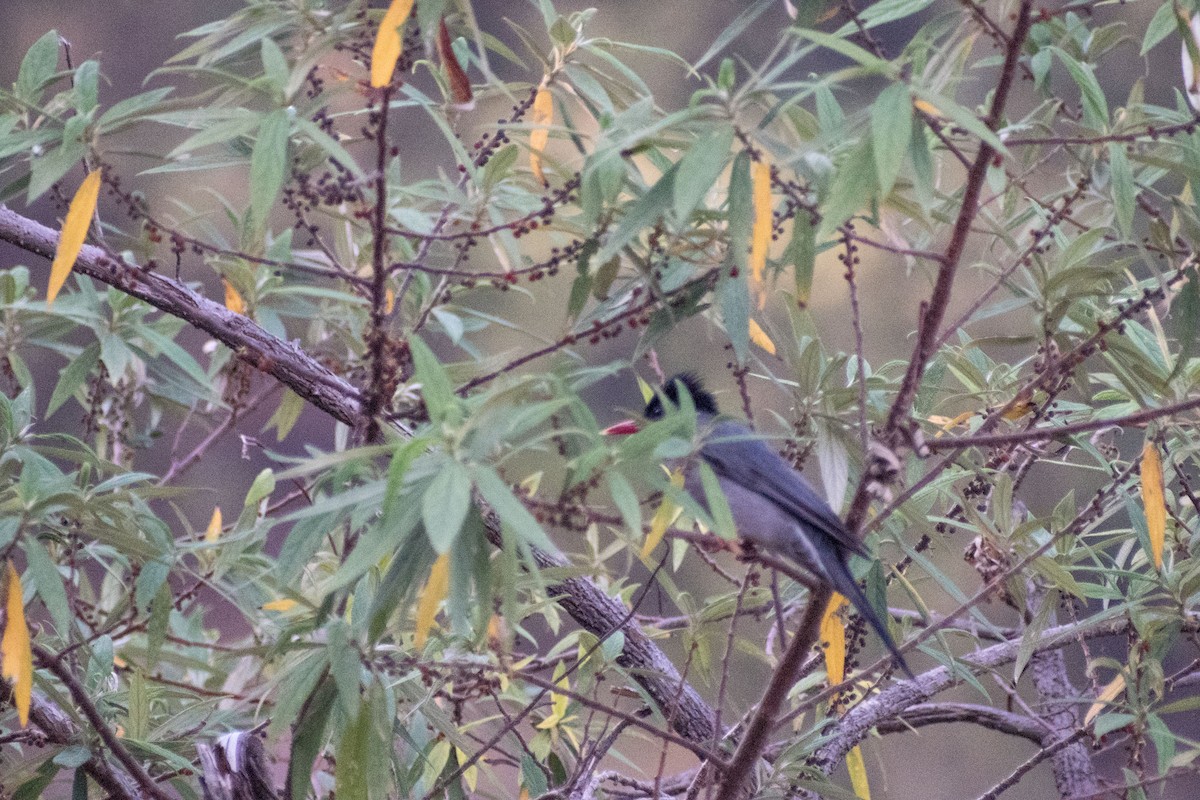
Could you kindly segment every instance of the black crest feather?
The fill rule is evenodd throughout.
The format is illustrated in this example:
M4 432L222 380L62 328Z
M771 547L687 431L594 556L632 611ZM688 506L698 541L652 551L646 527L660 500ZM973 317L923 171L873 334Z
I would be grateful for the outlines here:
M647 405L644 413L647 419L657 419L662 417L664 413L662 400L663 396L675 406L679 406L680 387L686 390L698 412L714 415L719 413L715 397L705 389L699 377L693 373L686 372L675 375L664 384L661 394L656 394Z

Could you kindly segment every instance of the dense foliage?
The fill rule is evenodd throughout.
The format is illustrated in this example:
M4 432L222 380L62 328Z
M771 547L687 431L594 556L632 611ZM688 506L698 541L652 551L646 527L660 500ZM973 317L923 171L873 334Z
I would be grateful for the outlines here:
M624 43L592 36L594 11L562 14L540 0L541 29L482 30L466 0L390 3L249 0L239 12L199 28L142 94L102 103L103 63L73 60L53 31L35 41L0 96L0 238L10 244L0 277L0 558L6 561L3 672L13 690L0 718L0 784L12 796L233 797L218 779L251 780L236 752L280 767L255 779L289 797L636 797L800 793L868 797L867 737L956 721L1031 741L1033 756L1001 760L994 798L1040 764L1063 798L1185 789L1194 758L1200 588L1197 397L1199 119L1200 50L1188 26L1192 3L1027 2L748 3L695 64L649 45L637 30ZM659 465L695 450L695 410L685 407L620 442L599 435L601 381L634 368L646 391L675 367L694 367L818 486L879 559L854 564L918 676L896 675L863 625L807 577L767 554L736 551L729 511L713 486L705 508ZM204 492L188 475L237 434L263 472ZM695 91L679 109L659 104L639 69L669 74ZM1129 68L1183 41L1184 74ZM659 364L658 348L692 336L701 364ZM145 188L182 173L199 191L164 197ZM760 62L737 57L747 37L772 43ZM844 326L848 354L823 337L822 318Z

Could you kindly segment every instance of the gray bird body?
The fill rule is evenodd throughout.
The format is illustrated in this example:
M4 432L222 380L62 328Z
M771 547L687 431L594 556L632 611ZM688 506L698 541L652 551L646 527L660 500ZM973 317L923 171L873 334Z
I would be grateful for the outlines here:
M696 412L697 430L702 439L699 449L684 469L684 489L705 509L710 511L696 460L701 458L714 472L727 501L738 535L766 551L783 555L847 598L880 637L902 671L912 675L887 628L859 586L848 566L850 554L871 558L859 541L847 530L843 522L801 474L743 424L719 417L715 399L690 374L673 377L664 387L662 396L652 399L645 412L650 420L664 416L663 398L677 405L680 385L690 393ZM622 423L609 429L613 433L631 433L630 423Z

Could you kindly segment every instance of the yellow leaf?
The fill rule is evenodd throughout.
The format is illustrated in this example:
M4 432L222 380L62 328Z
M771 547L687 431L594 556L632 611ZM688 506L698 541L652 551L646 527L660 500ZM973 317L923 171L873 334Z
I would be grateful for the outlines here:
M1026 386L1018 395L1011 404L1009 408L1002 414L1003 418L1010 421L1014 421L1018 420L1032 412L1035 408L1032 402L1032 390Z
M941 111L934 105L922 99L916 99L913 104L916 109L929 115L937 117L942 117Z
M394 291L391 287L387 287L385 291L385 313L389 315L394 311L396 295Z
M463 771L463 778L468 787L472 792L476 791L478 775L478 764L476 762ZM470 758L466 752L456 746L454 748L456 755L458 765L466 764Z
M569 696L551 691L551 715L534 727L543 730L548 730L559 726L566 717L570 700ZM562 675L564 671L561 661L555 671L556 685L561 688L570 690L569 677Z
M1144 449L1141 464L1141 491L1153 559L1156 569L1162 569L1166 518L1166 510L1164 494L1162 463L1157 449L1152 441L1148 441Z
M643 545L641 556L643 560L647 559L661 541L666 531L683 510L670 498L664 495L652 519L650 530ZM677 488L683 488L683 471L677 470L671 474L670 483Z
M388 86L391 82L395 68L403 49L403 34L402 29L406 22L414 5L414 0L392 0L390 5L381 22L373 48L371 62L371 87L382 88Z
M18 712L19 724L24 728L28 723L31 701L33 678L32 653L29 632L25 618L21 580L10 559L7 565L7 599L3 634L0 638L0 674L12 681L13 702Z
M1126 684L1123 674L1118 674L1112 681L1105 686L1087 712L1084 719L1084 727L1090 725L1093 721L1107 705L1116 699L1124 691Z
M519 485L524 492L530 496L536 495L540 486L540 482L544 476L544 471L538 471L521 480Z
M844 680L846 647L845 630L840 611L849 603L845 597L835 592L831 598L821 622L819 635L823 648L828 680L831 685L839 684Z
M649 403L654 396L654 388L646 381L639 376L638 375L637 379L642 398L644 403Z
M433 565L428 579L418 598L416 617L415 645L418 649L423 648L432 627L442 601L448 593L449 573L449 554L441 554Z
M749 319L749 337L751 341L772 355L776 355L776 348L773 342L762 328L754 319Z
M772 231L772 202L770 178L770 165L762 158L751 165L753 221L749 265L754 286L759 293L759 308L765 303L765 293L762 288L762 283Z
M553 98L548 89L543 86L536 93L531 110L531 124L535 126L530 135L530 167L535 176L542 185L547 185L542 166L542 155L549 138L549 127L553 122Z
M101 180L101 172L98 168L85 177L69 205L54 258L52 262L47 291L47 308L52 305L73 267L87 235L97 203Z
M297 600L287 598L266 602L262 607L263 610L285 612L290 610L298 605Z
M859 746L855 745L846 756L846 762L853 791L860 800L870 800L870 793L864 760Z
M218 541L223 527L222 518L222 512L218 505L214 510L206 531L205 540L210 543L214 543Z
M223 277L222 280L224 288L225 301L225 305L227 309L235 313L245 315L246 307L245 301L229 280Z

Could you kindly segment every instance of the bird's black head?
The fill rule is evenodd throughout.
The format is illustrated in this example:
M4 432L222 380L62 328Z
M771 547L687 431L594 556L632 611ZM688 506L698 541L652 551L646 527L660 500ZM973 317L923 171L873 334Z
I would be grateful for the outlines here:
M662 391L654 396L647 405L643 415L648 419L653 420L663 418L665 411L662 400L664 396L672 405L679 406L681 387L689 395L697 412L706 413L714 416L719 413L715 397L704 388L699 378L691 373L680 373L667 381L664 385Z

